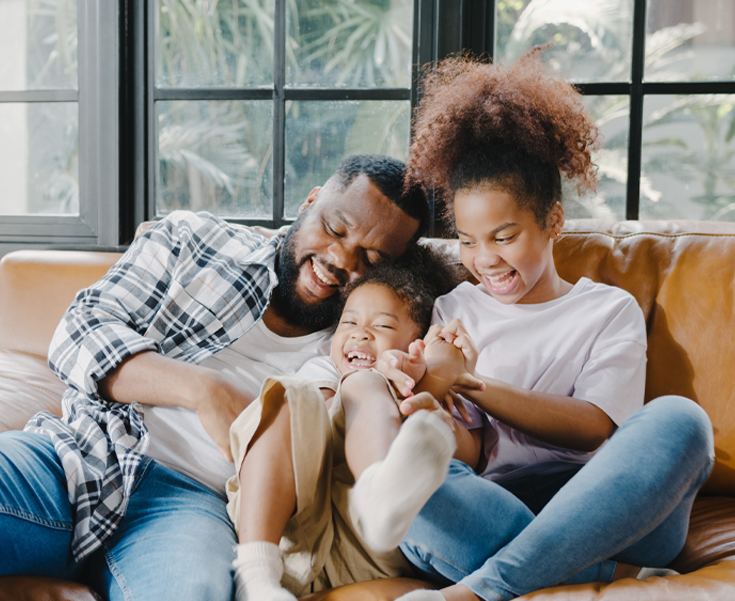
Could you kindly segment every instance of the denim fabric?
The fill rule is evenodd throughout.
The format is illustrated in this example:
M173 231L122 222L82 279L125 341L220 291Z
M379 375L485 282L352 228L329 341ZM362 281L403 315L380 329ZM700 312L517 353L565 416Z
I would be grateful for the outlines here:
M179 601L230 601L233 596L232 563L236 537L227 515L225 499L204 486L147 458L141 465L125 516L120 525L99 550L80 563L74 563L71 552L73 522L72 509L67 496L66 477L50 438L39 434L13 431L0 434L0 536L3 551L0 555L0 575L23 574L63 578L87 584L111 601L130 601L172 599Z
M568 478L555 474L559 490L537 515L517 497L497 483L481 479L467 466L455 460L444 484L415 519L400 549L426 576L443 583L460 582L486 601L507 600L558 583L611 582L617 561L660 568L672 561L684 545L693 498L708 476L714 463L712 426L705 412L689 399L671 396L654 400L632 415L582 469ZM542 477L538 490L543 490L551 479Z

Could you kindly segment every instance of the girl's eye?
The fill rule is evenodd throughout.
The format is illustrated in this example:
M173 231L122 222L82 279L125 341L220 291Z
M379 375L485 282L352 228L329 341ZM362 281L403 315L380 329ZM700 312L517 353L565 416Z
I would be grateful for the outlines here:
M395 329L391 326L386 324L376 324L376 326L374 327L391 330Z
M464 246L471 246L474 244L470 241L466 240L460 240L460 244Z
M496 243L503 244L510 241L511 240L516 236L512 235L511 236L503 237L496 237L495 240Z
M350 320L343 320L341 323L345 325L354 325L355 323L354 321Z

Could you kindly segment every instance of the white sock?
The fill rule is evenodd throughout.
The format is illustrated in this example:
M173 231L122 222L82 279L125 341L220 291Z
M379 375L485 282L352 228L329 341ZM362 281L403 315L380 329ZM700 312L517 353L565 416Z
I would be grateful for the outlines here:
M396 601L446 601L442 593L436 590L423 589L419 589L406 594L398 598Z
M665 568L657 568L643 567L639 572L635 578L639 580L644 580L651 577L663 577L671 575L679 575L679 573L673 570Z
M403 539L416 515L445 479L450 461L456 449L456 440L450 427L433 412L421 410L411 416L403 423L384 460L374 463L363 472L350 492L350 500L357 513L357 519L366 543L376 552L386 552L396 548Z
M236 597L237 601L297 601L295 596L282 587L280 583L284 568L279 547L271 542L250 542L236 545L237 556L233 563L235 569Z

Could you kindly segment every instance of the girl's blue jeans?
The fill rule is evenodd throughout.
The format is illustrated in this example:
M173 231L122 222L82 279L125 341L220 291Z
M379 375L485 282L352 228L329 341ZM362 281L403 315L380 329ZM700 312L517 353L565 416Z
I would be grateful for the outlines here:
M453 460L447 479L414 521L401 547L406 557L428 577L445 584L462 583L485 601L512 599L532 591L562 583L611 582L617 560L638 566L663 567L670 563L684 546L693 499L707 478L714 463L712 426L705 412L691 400L669 395L650 402L628 419L586 465L535 477L516 477L504 483L491 482L476 475L467 465Z
M208 488L179 473L151 460L144 461L123 522L102 548L80 563L75 563L70 553L73 523L72 509L68 500L65 475L50 439L43 435L14 431L0 435L0 575L36 575L60 578L85 583L111 601L130 601L172 599L179 601L230 601L233 596L232 564L236 537L227 514L225 499Z

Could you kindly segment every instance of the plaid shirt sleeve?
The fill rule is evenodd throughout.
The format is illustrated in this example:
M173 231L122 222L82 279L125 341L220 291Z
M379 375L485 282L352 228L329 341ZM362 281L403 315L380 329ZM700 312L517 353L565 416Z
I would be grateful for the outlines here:
M60 379L89 398L98 400L97 383L128 357L146 350L158 351L173 356L177 347L201 329L201 335L211 334L211 329L223 325L214 323L211 311L204 310L193 297L200 295L201 270L213 263L232 241L230 232L219 219L204 213L174 212L133 242L129 249L104 277L90 287L80 291L55 331L49 350L49 365ZM247 254L263 244L261 236L238 239L240 254ZM267 295L268 291L260 290L251 292Z
M262 316L277 280L273 268L278 238L267 241L260 235L234 228L207 213L174 212L139 238L100 281L79 292L56 330L49 350L49 365L69 387L63 398L63 419L42 411L30 419L24 430L47 434L53 441L67 478L69 500L74 506L73 556L78 560L96 551L122 520L148 445L148 431L134 406L104 401L98 395L96 382L133 354L146 350L158 351L184 361L199 362L246 332Z

